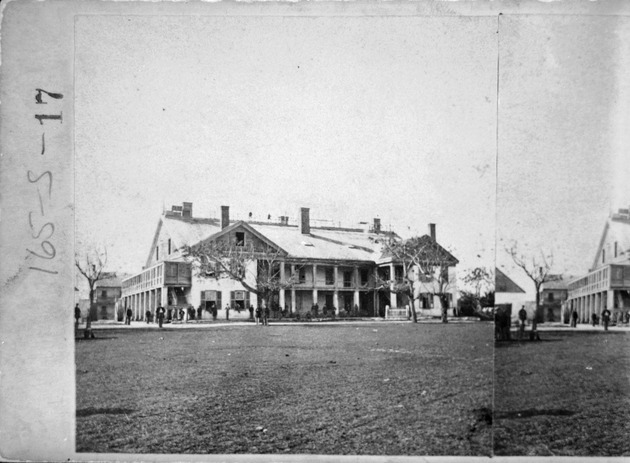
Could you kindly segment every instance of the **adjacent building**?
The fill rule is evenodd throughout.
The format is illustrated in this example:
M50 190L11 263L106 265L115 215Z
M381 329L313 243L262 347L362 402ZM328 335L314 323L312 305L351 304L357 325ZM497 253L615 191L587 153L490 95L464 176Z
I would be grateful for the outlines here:
M528 312L528 320L533 318L535 310L535 304L527 300L526 292L504 272L498 268L495 268L495 305L500 306L509 306L510 310L512 323L518 323L518 312L521 307L525 307Z
M593 313L601 317L601 312L606 308L612 312L612 321L627 320L630 310L630 209L621 209L616 213L612 214L607 220L597 248L592 266L587 274L570 280L568 284L568 298L566 304L569 311L576 310L579 316L578 320L582 323L588 323Z
M93 321L100 320L115 320L119 319L119 315L116 310L118 302L122 295L122 280L126 275L117 276L116 273L108 273L105 277L96 282L95 287L95 291L96 303L93 309L92 318Z
M142 320L147 310L153 312L160 305L166 308L168 316L190 307L199 308L203 318L208 318L215 308L221 319L225 317L226 308L230 307L230 318L248 318L248 306L262 304L255 292L249 291L238 281L226 278L214 278L210 275L199 276L181 253L185 247L208 241L228 240L236 245L264 244L278 250L281 256L280 274L283 281L291 276L297 283L274 294L273 304L289 313L306 313L315 304L339 312L358 308L360 313L367 316L384 316L386 307L404 309L409 303L407 298L385 288L376 289L375 280L402 278L402 264L382 252L377 239L394 233L382 230L379 218L362 228L318 226L311 222L309 208L301 208L298 220L293 221L284 216L275 221L231 220L229 206L221 206L221 218L202 218L193 216L193 203L185 202L180 206L174 206L159 219L143 271L123 280L121 305L124 309L131 308L136 320ZM422 292L418 296L421 312L427 314L440 313L440 303L430 282L419 285ZM456 305L456 258L438 245L448 259L447 272L449 305ZM431 224L428 233L421 238L436 244L435 225ZM250 262L250 275L256 275L257 262ZM255 287L255 276L248 282Z
M550 275L550 280L541 285L541 294L540 301L541 309L540 317L542 321L553 322L562 322L562 310L568 297L568 283L571 279L571 276L564 277L561 275Z

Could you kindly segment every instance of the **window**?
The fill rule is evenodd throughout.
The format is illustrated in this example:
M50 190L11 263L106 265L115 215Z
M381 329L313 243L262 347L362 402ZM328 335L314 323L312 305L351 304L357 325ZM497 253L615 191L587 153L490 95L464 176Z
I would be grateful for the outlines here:
M325 269L325 284L328 285L332 285L335 283L334 278L334 269L329 267L328 267L326 268Z
M235 233L236 239L236 246L244 246L245 244L245 233L243 232L237 232Z
M238 312L245 310L249 307L250 301L250 296L248 291L231 291L230 296L230 307Z
M102 290L101 295L102 298L107 298L107 292L106 290Z
M441 278L443 282L448 283L449 281L449 274L448 267L442 267L441 272Z
M361 281L361 285L365 285L368 284L369 277L369 273L367 269L361 269L360 275Z
M306 271L303 267L299 269L299 279L300 283L304 283L306 279Z
M548 301L552 302L553 300L554 302L554 293L549 293L548 296Z
M352 287L352 272L350 271L345 271L344 274L344 287L349 288L347 287Z

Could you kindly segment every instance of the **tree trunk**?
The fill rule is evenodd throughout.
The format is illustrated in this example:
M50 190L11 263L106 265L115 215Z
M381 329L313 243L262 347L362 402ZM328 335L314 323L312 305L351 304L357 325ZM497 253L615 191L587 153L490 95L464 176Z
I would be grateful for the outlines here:
M411 306L412 318L413 323L417 323L417 314L414 302L413 293L410 298L411 302Z
M441 294L439 297L441 309L441 319L442 323L448 323L448 312L447 314L448 309L446 301L444 295Z
M532 321L532 325L530 337L530 340L540 340L540 337L537 332L537 318L539 310L540 302L540 286L538 283L536 286L536 295L535 312Z
M92 314L95 309L95 304L94 299L95 291L93 287L93 283L91 283L90 286L89 298L90 302L89 310L86 319L86 326L84 332L84 338L87 339L95 337L91 327L91 322Z

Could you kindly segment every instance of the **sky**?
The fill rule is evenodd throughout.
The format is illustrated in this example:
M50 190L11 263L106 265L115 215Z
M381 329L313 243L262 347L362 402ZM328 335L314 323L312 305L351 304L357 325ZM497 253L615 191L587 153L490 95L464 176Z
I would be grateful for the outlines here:
M438 241L456 254L462 270L497 265L529 292L528 279L514 267L504 249L515 241L524 253L553 252L556 273L575 274L587 271L607 216L612 210L630 205L628 148L630 43L628 19L623 17L502 15L497 33L497 17L332 17L78 16L76 20L75 91L75 180L77 249L92 244L108 246L110 271L137 272L145 262L162 208L190 201L195 216L218 216L220 205L230 205L232 217L296 216L300 207L310 207L312 219L328 219L348 225L377 218L404 237L427 232L427 223L436 223Z
M79 16L76 21L75 91L76 223L78 249L89 244L107 245L111 270L137 272L145 262L162 208L192 201L194 216L217 216L221 205L229 205L232 216L296 216L300 207L310 207L312 219L328 219L348 225L377 218L403 236L427 233L429 223L437 223L437 239L460 259L462 267L493 266L496 138L496 18L342 17Z
M585 16L521 16L503 18L501 24L500 54L501 58L497 187L497 264L535 300L534 284L514 265L505 250L515 244L525 256L553 255L552 272L569 276L585 275L592 265L606 220L613 211L630 206L630 71L630 19L625 17Z

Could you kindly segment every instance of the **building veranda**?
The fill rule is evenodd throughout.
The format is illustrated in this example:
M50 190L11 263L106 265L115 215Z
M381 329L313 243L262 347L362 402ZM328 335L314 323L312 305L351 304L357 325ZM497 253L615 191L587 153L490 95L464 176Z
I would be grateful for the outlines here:
M601 316L602 311L607 308L611 313L611 319L613 323L628 323L630 316L630 209L621 209L616 213L611 215L605 225L592 266L588 274L572 279L568 285L568 296L565 306L565 320L568 319L567 312L577 311L579 323L590 323L593 315Z
M229 207L222 205L220 218L194 218L192 203L186 202L163 213L159 220L143 270L122 281L121 310L131 309L135 320L145 320L147 311L153 315L160 304L165 308L167 319L175 319L193 309L195 318L210 319L214 315L222 318L239 319L250 318L248 308L267 305L262 298L235 279L217 277L210 272L199 273L199 269L191 260L185 250L210 242L227 242L235 246L274 249L279 254L278 272L280 281L291 283L273 293L269 304L272 311L288 316L323 315L352 316L407 316L410 303L409 297L395 290L395 284L403 279L403 265L382 250L380 239L398 236L394 233L382 230L379 218L364 228L348 228L329 226L313 226L308 208L301 208L297 223L292 224L287 216L275 221L231 220ZM457 305L456 268L458 261L435 241L435 225L431 224L429 233L420 238L438 249L448 260L441 269L443 278L448 284L444 290L449 308ZM415 276L419 281L416 292L415 306L420 315L440 315L440 301L432 279L423 274ZM254 260L247 263L247 285L255 289L261 262Z

